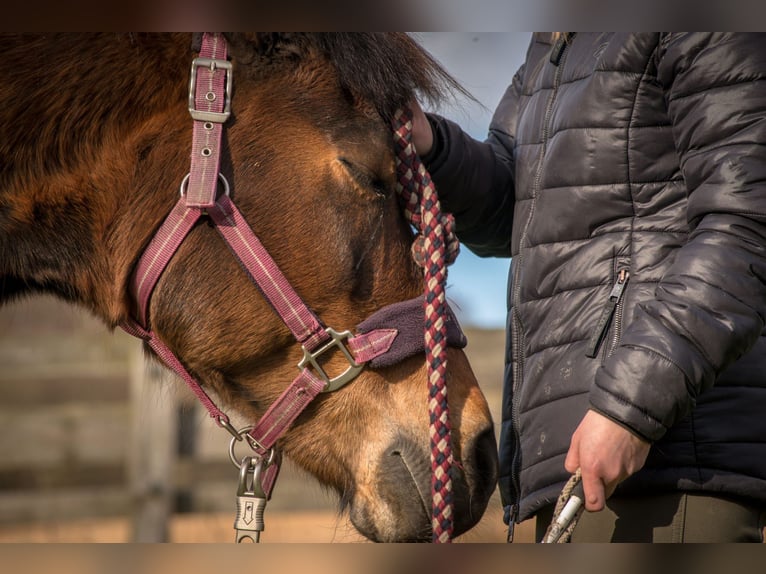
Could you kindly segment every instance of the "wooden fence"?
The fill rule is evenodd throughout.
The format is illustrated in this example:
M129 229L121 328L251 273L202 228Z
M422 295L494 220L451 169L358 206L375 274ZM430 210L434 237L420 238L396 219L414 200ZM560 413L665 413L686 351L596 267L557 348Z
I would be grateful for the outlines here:
M185 388L165 370L144 359L140 343L120 331L111 333L97 320L74 307L47 297L38 297L0 308L0 523L0 533L11 528L33 528L81 519L119 519L129 521L130 540L153 542L179 538L170 532L173 521L184 513L222 515L230 526L233 521L238 471L228 459L229 435L214 425ZM316 482L287 461L266 516L299 511L334 516L335 502ZM469 334L469 355L493 408L499 410L502 363L502 333L477 331ZM490 538L502 537L502 525L495 510Z

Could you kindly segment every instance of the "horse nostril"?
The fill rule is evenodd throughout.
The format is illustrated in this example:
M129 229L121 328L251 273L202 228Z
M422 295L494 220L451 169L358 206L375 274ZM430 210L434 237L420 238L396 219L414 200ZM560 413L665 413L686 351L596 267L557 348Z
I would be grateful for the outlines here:
M498 461L496 437L493 429L489 428L476 437L470 450L466 461L471 469L469 476L475 500L487 501L494 491L498 477Z
M431 519L432 509L430 453L425 445L406 436L399 436L382 452L375 466L375 507L387 507L391 520L383 530L362 504L352 514L352 521L358 529L374 540L387 541L427 541L431 539ZM498 471L496 439L492 427L471 437L462 444L462 464L457 462L451 470L454 508L454 536L458 536L475 526L484 513L496 486Z
M392 539L389 534L375 533L376 528L372 526L368 529L376 534L371 537L385 541L425 541L430 539L430 468L428 454L419 447L417 443L406 437L400 436L382 454L377 465L375 474L378 505L382 502L390 511L395 520L395 534Z
M412 484L415 488L423 505L423 509L426 515L430 515L429 497L427 487L429 483L424 478L428 479L429 477L426 471L427 467L423 464L414 466L410 464L408 457L403 454L401 450L395 449L390 452L391 456L396 458L398 464L407 472L402 475L403 480L411 480Z

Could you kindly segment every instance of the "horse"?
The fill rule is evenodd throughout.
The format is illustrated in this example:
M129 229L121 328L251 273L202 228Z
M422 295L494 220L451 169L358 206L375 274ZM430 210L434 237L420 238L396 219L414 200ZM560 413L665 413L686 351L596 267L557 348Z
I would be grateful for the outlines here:
M3 71L0 154L0 304L36 293L50 293L90 311L112 329L134 320L138 306L132 283L138 261L178 200L180 183L188 170L192 129L189 114L189 63L199 46L199 35L173 34L1 34ZM416 95L436 102L458 84L408 34L312 34L240 33L224 35L236 81L220 149L220 173L240 212L296 293L324 324L349 329L386 306L422 297L423 273L411 256L412 227L402 216L398 200L390 118ZM423 541L431 539L428 399L422 351L391 364L361 368L352 382L312 400L279 438L279 450L338 495L339 505L360 533L372 541ZM206 393L247 420L257 421L280 396L305 353L205 216L191 227L158 278L146 311L146 324ZM488 407L462 349L449 347L447 381L453 455L454 535L466 532L481 519L497 482L495 429ZM334 347L323 359L324 369L343 372L349 361ZM157 349L147 345L147 355L156 358Z

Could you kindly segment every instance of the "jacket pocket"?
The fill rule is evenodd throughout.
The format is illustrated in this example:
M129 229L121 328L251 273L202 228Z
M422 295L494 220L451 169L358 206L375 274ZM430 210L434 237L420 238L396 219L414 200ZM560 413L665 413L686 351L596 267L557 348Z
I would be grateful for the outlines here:
M627 266L619 265L617 271L615 283L604 305L597 324L588 342L587 347L586 356L593 359L597 356L614 318L617 324L621 316L621 302L625 288L630 277L630 273Z

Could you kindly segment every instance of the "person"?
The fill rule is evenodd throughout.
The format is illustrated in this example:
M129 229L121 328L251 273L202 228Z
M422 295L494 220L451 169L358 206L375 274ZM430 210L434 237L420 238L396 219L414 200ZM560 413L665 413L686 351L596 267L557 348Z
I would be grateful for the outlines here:
M458 238L479 256L511 256L506 367L500 446L500 491L508 526L536 515L538 541L550 521L556 499L571 473L581 469L586 508L571 541L763 541L766 503L766 68L766 35L732 33L535 33L524 61L496 108L484 143L470 138L455 122L414 104L413 143L436 184L444 209L454 213Z

